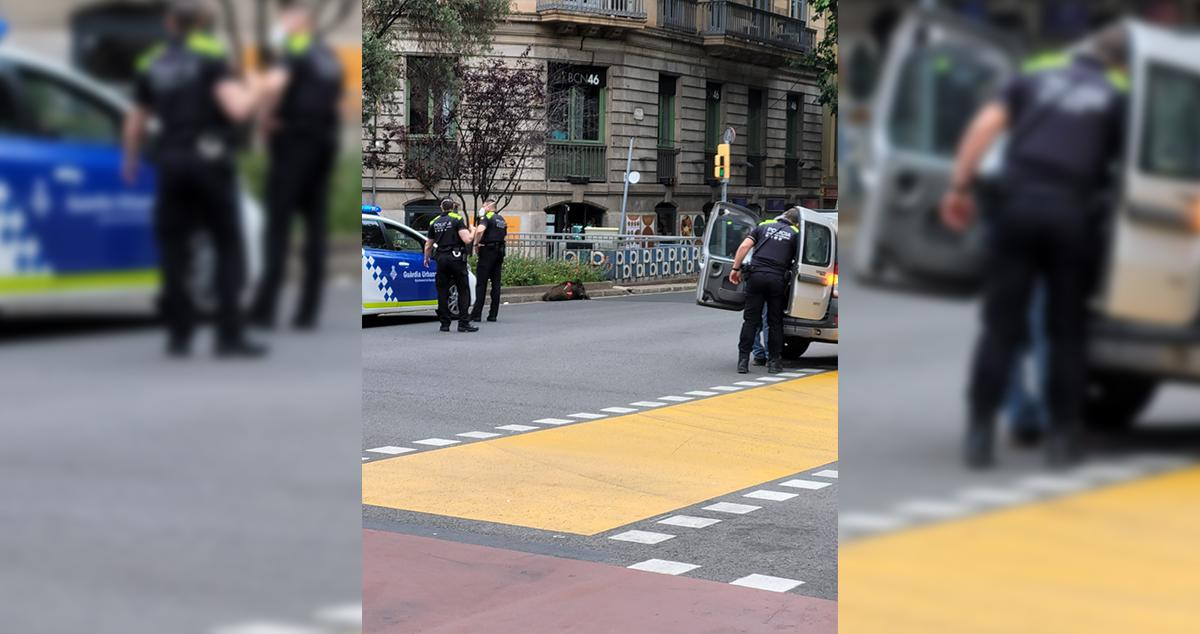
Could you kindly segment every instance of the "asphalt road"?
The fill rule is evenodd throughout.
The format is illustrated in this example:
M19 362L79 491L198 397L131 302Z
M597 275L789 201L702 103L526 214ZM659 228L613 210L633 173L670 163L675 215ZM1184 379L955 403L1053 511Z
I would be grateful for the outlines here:
M843 341L840 430L846 474L840 486L839 508L843 521L871 523L881 514L896 517L895 509L905 504L950 501L967 489L1006 489L1027 476L1044 473L1041 452L1014 449L1000 436L997 468L983 473L968 472L960 463L968 361L978 330L978 307L974 299L942 297L861 285L851 274L842 279L841 297ZM1200 448L1200 387L1171 384L1161 391L1132 434L1120 437L1090 437L1092 464L1108 464L1160 454L1193 460Z
M482 323L480 333L441 333L432 317L387 317L364 326L362 340L363 378L363 457L373 462L410 459L371 452L373 448L396 446L418 447L412 441L428 438L455 439L459 433L570 415L696 391L746 379L734 372L740 313L697 307L692 292L503 306L498 323ZM378 506L364 506L364 527L560 557L624 566L652 557L701 565L685 576L726 583L751 572L805 581L792 594L836 600L836 482L785 503L760 502L762 511L728 518L713 527L681 534L673 540L652 546L609 539L625 529L656 530L654 520L676 514L699 514L708 501L683 508L667 509L651 518L590 536ZM800 360L784 368L817 372L838 369L838 346L817 344ZM802 385L814 376L745 390L747 397L783 386ZM798 478L837 468L836 462L795 470ZM759 489L763 482L747 482L729 496ZM527 432L529 437L569 430L568 425L552 430ZM743 418L752 431L755 411L746 409ZM438 453L457 451L454 446L427 454L432 466ZM766 376L763 368L754 368L750 378Z
M165 359L162 334L142 316L70 317L9 321L0 340L0 365L3 369L0 468L0 597L0 630L31 633L208 633L249 623L322 625L321 631L343 631L335 620L356 630L361 591L359 473L353 462L359 444L359 321L353 310L329 309L322 327L311 334L281 330L267 337L273 353L263 361L216 361L202 338L191 361ZM352 307L358 292L353 285L331 288L326 307Z

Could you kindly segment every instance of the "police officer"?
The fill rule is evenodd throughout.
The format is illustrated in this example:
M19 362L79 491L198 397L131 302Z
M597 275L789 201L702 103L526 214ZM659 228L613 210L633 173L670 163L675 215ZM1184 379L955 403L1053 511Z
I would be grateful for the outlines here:
M477 322L481 320L488 283L491 283L491 304L487 321L496 322L501 296L501 275L503 262L505 255L505 243L507 232L507 226L504 217L496 211L496 201L489 199L484 202L481 222L477 224L475 235L476 252L478 253L476 292L476 301L472 313L472 319Z
M757 329L761 327L765 304L767 315L767 368L769 373L780 373L783 336L783 318L787 303L788 278L798 252L800 208L794 207L776 219L762 222L743 240L736 253L730 279L735 284L741 284L743 277L743 262L750 249L754 247L754 254L746 274L746 301L744 309L744 318L739 341L738 373L748 373L751 354Z
M284 277L293 220L298 215L304 226L303 274L298 305L292 324L301 329L314 327L319 309L325 265L329 181L338 147L338 105L341 95L343 71L333 50L314 34L312 9L302 0L286 0L280 18L283 40L281 57L264 79L269 104L264 124L268 136L269 164L266 192L270 219L263 234L266 258L263 280L252 310L252 321L265 327L273 326L278 298Z
M965 460L971 468L985 468L993 463L993 421L1008 384L1014 359L1027 338L1030 295L1039 280L1046 295L1045 332L1049 342L1048 392L1051 421L1046 440L1047 460L1054 467L1078 461L1086 366L1086 299L1090 290L1103 203L1095 194L1109 184L1111 163L1119 151L1124 132L1125 102L1123 72L1127 57L1125 33L1112 28L1096 38L1091 50L1053 60L1040 60L1012 82L976 115L960 144L950 189L944 196L940 213L950 227L961 230L971 222L976 212L969 193L981 158L993 141L1004 131L1009 132L1002 199L988 212L990 263L986 268L983 325L971 370Z
M469 249L473 239L462 215L455 210L455 203L449 199L443 199L440 205L441 212L430 225L424 251L424 264L427 269L435 248L437 269L435 280L438 296L438 314L441 324L440 331L449 332L452 320L458 318L458 332L476 332L478 328L470 324L470 292L467 262ZM451 286L458 290L457 315L451 313L449 299Z
M136 181L146 126L152 115L161 123L156 156L158 175L155 220L161 261L163 310L168 329L168 353L175 356L188 355L197 315L186 285L191 257L189 247L198 229L208 230L216 252L217 321L216 353L220 356L259 356L266 350L245 340L239 304L244 275L234 164L234 125L252 117L259 98L258 83L241 81L232 75L229 57L222 44L204 30L210 20L205 6L197 0L177 0L167 8L165 23L169 39L140 58L135 90L136 104L127 116L124 129L123 177L128 184Z

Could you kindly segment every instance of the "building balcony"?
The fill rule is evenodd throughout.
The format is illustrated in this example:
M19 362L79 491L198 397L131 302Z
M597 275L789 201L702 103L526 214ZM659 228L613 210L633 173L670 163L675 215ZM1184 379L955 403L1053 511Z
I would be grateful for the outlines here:
M798 54L811 51L815 43L815 30L807 27L804 21L769 11L759 9L729 0L701 0L700 5L700 30L705 46L714 56L773 65L781 64L789 54Z
M658 0L658 27L673 30L695 35L699 32L698 13L698 0Z
M644 4L645 0L538 0L536 7L541 22L556 25L560 33L607 37L619 37L627 31L645 28L647 17Z
M547 141L545 165L547 181L566 181L574 183L603 182L606 180L606 146L602 144L564 141Z
M657 151L656 174L658 183L666 185L675 185L678 177L678 169L677 165L680 148L669 146L658 146Z

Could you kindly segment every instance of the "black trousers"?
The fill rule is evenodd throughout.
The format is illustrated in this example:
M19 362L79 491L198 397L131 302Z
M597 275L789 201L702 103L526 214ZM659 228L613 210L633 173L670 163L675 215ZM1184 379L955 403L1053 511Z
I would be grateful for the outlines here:
M215 252L216 312L217 336L221 342L238 342L243 334L239 300L244 281L244 263L234 170L232 164L216 164L197 161L173 161L160 165L155 217L162 279L162 306L169 336L173 341L183 343L189 340L195 328L197 312L188 284L193 256L192 245L198 235L208 232Z
M449 254L438 254L436 258L437 270L435 281L438 298L438 316L442 325L447 326L456 318L462 326L470 323L470 289L467 262L461 258L456 258ZM456 312L451 312L450 301L450 291L452 287L457 289L458 296Z
M1044 321L1049 345L1048 400L1052 426L1081 422L1087 366L1086 352L1087 330L1086 301L1093 285L1096 263L1094 254L1101 250L1095 225L1083 196L1071 192L1028 188L1014 194L990 222L990 259L986 272L982 316L982 330L974 356L969 387L969 412L974 420L989 421L994 417L1008 388L1013 362L1027 342L1031 294L1037 280L1043 281L1046 296Z
M767 308L767 342L769 359L780 360L783 342L783 318L787 303L787 277L783 273L761 270L750 273L746 281L746 300L738 349L740 355L750 355L753 347L755 335L762 323L764 304Z
M305 243L302 253L303 270L296 316L298 322L313 321L319 311L324 282L327 241L329 183L337 148L334 140L314 136L276 137L271 141L266 193L269 218L263 235L265 259L263 276L252 310L255 319L269 322L274 320L280 291L284 282L294 220L298 217L302 223Z
M497 318L501 295L501 275L503 262L505 255L505 248L503 244L482 245L479 252L476 274L476 302L472 311L472 320L479 321L482 317L484 304L489 281L491 286L491 305L489 311L489 318L493 319Z

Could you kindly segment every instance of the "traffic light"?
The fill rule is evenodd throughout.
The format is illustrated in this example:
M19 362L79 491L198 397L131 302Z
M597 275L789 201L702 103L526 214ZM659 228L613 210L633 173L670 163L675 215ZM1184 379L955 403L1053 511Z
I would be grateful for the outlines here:
M714 158L714 178L724 180L729 178L730 152L730 145L726 143L718 144L716 156Z

